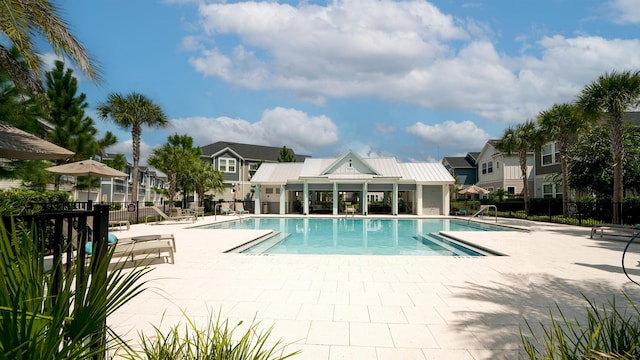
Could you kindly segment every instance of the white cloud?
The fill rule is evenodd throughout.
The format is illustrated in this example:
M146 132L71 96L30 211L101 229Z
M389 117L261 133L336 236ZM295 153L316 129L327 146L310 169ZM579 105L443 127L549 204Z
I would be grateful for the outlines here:
M214 118L198 117L176 119L171 122L173 129L180 134L186 134L194 138L194 143L200 147L217 141L231 141L272 146L286 146L293 149L297 154L311 154L318 150L335 144L339 139L337 127L330 118L322 115L318 116L312 116L300 110L277 107L264 111L260 120L253 123L246 120L223 117Z
M116 143L105 150L109 153L118 154L124 154L128 162L133 163L132 148L132 140L130 139L125 141ZM148 144L141 140L140 147L140 166L146 166L147 159L151 154L154 148L154 147Z
M416 0L398 2L387 0L336 1L321 5L304 2L294 5L272 2L245 2L201 4L199 10L200 38L221 36L238 40L230 46L200 44L201 50L189 60L196 70L207 76L218 77L233 85L253 89L283 89L291 91L297 98L319 105L325 105L329 98L376 98L388 101L413 104L437 110L471 111L493 122L512 123L527 120L554 103L572 100L582 87L607 71L640 67L640 40L605 39L593 36L550 36L526 45L524 55L512 56L496 50L496 46L488 39L492 33L488 26L473 19L461 20L444 13L429 2ZM616 0L610 4L630 19L640 19L640 8L631 6L632 0Z
M490 137L483 129L477 127L475 123L468 121L457 122L449 120L439 124L432 125L428 125L421 122L418 122L408 127L406 131L417 136L424 142L430 145L435 145L444 149L448 149L452 151L459 151L459 149L468 149L468 151L481 148Z
M635 24L640 23L640 7L637 0L614 0L609 3L614 13L615 21L624 24Z

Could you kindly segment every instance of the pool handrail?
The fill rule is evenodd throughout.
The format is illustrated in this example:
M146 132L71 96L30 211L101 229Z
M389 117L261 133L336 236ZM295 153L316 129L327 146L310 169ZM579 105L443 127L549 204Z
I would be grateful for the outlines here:
M472 220L470 219L477 216L485 211L487 211L487 213L489 213L489 209L493 208L495 212L495 221L497 224L497 206L495 205L481 205L480 209L469 218L468 221Z

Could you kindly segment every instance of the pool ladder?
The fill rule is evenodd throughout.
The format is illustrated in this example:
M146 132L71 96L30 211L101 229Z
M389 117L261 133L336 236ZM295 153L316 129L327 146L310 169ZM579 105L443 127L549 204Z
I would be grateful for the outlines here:
M494 209L495 217L495 221L497 224L497 209L496 205L481 205L480 210L473 214L468 220L468 222L470 222L471 218L476 217L482 213L486 211L488 215L489 211L488 210L492 208Z

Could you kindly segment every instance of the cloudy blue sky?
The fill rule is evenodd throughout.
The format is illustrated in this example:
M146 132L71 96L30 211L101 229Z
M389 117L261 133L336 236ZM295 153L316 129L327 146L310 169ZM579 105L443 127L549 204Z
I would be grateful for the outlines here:
M536 1L482 0L391 1L387 0L286 1L110 0L68 0L58 3L70 27L102 69L103 81L96 85L75 71L80 81L80 91L87 94L91 113L101 131L113 130L121 141L109 151L131 154L131 135L97 118L94 108L112 92L140 92L161 106L172 121L166 130L142 129L143 157L174 133L190 135L200 147L221 140L293 148L296 153L320 157L338 156L351 149L363 156L392 156L404 161L440 161L442 157L463 155L469 151L479 151L486 140L498 137L506 127L530 119L554 104L573 100L580 90L605 72L640 69L640 7L637 0L540 0Z

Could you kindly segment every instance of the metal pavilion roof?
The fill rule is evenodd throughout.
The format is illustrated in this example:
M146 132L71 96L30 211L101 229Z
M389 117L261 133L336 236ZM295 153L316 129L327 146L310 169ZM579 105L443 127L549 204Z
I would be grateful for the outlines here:
M358 172L351 168L347 172L336 163L339 160L349 161L349 155L338 158L308 158L302 163L263 163L250 181L257 184L283 184L295 182L330 181L338 181L387 182L391 180L406 183L452 184L456 181L441 163L400 163L394 158L362 158L356 157L356 159L365 162L371 169L375 169L376 174ZM326 173L330 167L334 172Z

